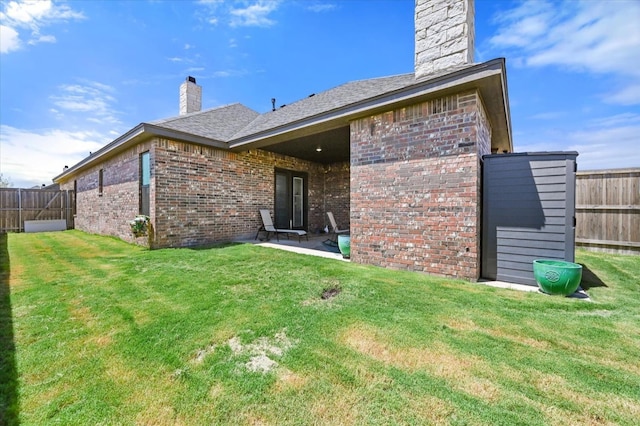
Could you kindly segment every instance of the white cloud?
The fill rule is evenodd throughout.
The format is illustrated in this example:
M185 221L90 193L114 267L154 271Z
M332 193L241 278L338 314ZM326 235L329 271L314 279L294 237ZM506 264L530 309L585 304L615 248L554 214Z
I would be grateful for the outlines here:
M31 24L40 20L41 20L49 14L52 8L52 2L47 0L39 1L30 1L27 0L23 1L10 1L5 8L4 17L20 24Z
M21 129L1 124L0 131L1 161L0 165L3 175L11 179L15 187L30 187L43 184L51 184L52 178L62 173L64 165L72 166L87 156L91 152L95 152L107 143L108 139L96 132L86 131L67 131L59 129L29 130Z
M222 70L214 72L211 76L214 78L239 77L244 76L249 74L249 72L245 70L236 70L230 69L228 70Z
M18 32L12 28L4 25L0 25L0 53L4 54L19 49L21 45Z
M59 110L58 117L64 117L64 113L80 113L82 118L92 123L111 124L120 124L120 120L117 117L118 113L114 107L116 100L111 94L115 90L111 87L97 82L83 82L83 84L66 84L59 87L60 94L51 96L50 99Z
M529 118L539 120L553 120L561 118L566 116L567 114L566 112L562 111L552 111L548 112L544 112L535 114L529 117Z
M55 36L51 35L41 35L36 38L31 39L28 43L28 44L33 45L44 42L47 43L54 43L57 41Z
M624 80L626 87L605 96L609 101L624 104L633 104L640 103L636 87L640 82L640 2L632 0L622 0L614 2L584 1L565 1L558 3L530 0L522 3L516 8L502 12L495 18L500 28L490 41L494 46L513 50L509 56L515 58L514 63L520 63L525 66L557 66L575 71L614 75Z
M3 9L0 13L0 21L2 25L0 29L2 33L0 53L7 53L18 49L22 46L21 37L27 39L27 45L34 45L42 42L55 43L56 39L54 35L41 35L41 28L57 23L72 20L80 20L86 18L83 14L72 9L68 5L55 3L50 0L23 0L6 2ZM30 31L30 35L23 33Z
M268 15L276 10L280 2L277 0L260 0L255 3L244 8L233 9L230 11L231 17L230 25L233 27L236 26L249 26L268 27L274 25L275 21L269 18Z
M317 3L307 7L307 10L318 13L323 12L327 12L336 9L337 5L330 3Z
M603 96L604 101L608 103L622 105L635 105L640 104L640 82L636 83L623 88L617 91L607 94Z
M75 11L65 4L56 4L51 0L21 0L16 1L10 1L5 8L4 12L0 14L0 19L6 19L24 25L36 25L48 22L75 19L83 19L86 17L80 12Z
M228 1L220 0L201 0L196 2L203 7L196 12L201 21L207 24L215 26L221 22L226 23L232 27L268 27L272 26L277 22L268 16L273 12L277 10L282 0L246 0L233 3ZM235 6L240 3L243 6Z
M566 132L554 131L542 136L546 140L543 142L531 141L520 144L516 143L516 152L558 151L558 146L565 146L567 151L577 151L579 155L577 161L581 170L640 167L640 149L638 149L638 136L640 132L640 114L630 113L625 113L612 116L593 119L585 128Z

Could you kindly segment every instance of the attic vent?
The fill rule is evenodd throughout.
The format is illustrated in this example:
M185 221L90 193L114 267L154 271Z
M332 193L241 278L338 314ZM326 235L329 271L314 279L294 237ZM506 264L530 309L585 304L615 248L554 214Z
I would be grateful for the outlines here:
M400 122L406 120L414 120L440 113L452 111L458 109L458 99L457 95L452 95L427 101L419 104L397 109L393 111L393 122Z
M458 108L458 96L455 95L432 100L427 103L427 108L428 114L436 114L444 112L452 111Z
M195 77L189 76L187 77L187 81L195 84L196 82L196 81Z

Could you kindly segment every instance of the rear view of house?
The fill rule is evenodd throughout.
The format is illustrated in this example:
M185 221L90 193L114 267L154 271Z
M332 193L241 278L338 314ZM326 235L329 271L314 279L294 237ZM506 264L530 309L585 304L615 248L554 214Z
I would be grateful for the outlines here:
M262 114L237 103L201 111L201 87L189 76L180 89L180 116L154 122L143 122L53 179L63 188L77 190L76 228L142 243L131 235L129 221L140 213L151 217L151 248L194 246L253 236L261 224L259 209L270 209L277 227L315 232L326 227L326 212L331 211L342 226L350 225L352 262L473 279L480 277L481 167L482 155L512 151L509 107L504 59L473 64L473 29L474 9L472 0L417 0L415 14L415 68L413 73L351 82Z

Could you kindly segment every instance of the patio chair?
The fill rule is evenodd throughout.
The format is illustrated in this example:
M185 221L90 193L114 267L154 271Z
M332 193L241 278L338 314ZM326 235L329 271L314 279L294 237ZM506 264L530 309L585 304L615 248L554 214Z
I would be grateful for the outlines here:
M328 216L331 227L331 231L332 235L331 241L338 243L337 242L337 238L338 234L347 233L351 232L350 231L349 229L344 229L340 230L338 227L335 219L332 212L327 212L327 216Z
M271 233L275 234L277 241L279 241L279 234L285 234L289 240L289 234L294 234L298 236L300 242L302 236L305 236L308 242L308 236L307 232L303 230L285 229L279 229L274 226L269 210L265 209L260 209L260 212L263 224L259 229L255 237L256 241L261 231L262 232L266 232L266 239L268 240Z

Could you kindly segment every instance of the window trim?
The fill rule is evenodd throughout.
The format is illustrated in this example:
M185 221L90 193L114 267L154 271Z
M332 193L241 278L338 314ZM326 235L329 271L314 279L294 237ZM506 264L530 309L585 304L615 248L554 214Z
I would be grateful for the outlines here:
M98 194L99 196L103 196L104 182L104 169L100 168L98 174Z
M150 197L151 175L151 160L150 151L145 151L139 154L139 214L150 215ZM148 175L149 181L147 185L143 185L144 179L144 168L143 164L145 155L147 156L148 160ZM143 193L143 188L148 187L147 194L149 198L147 201L148 212L142 211L144 210Z

